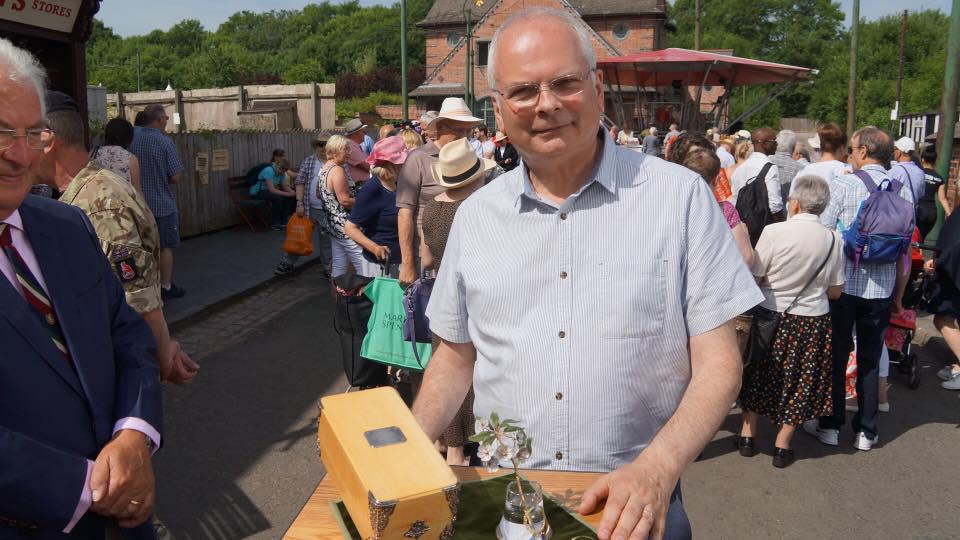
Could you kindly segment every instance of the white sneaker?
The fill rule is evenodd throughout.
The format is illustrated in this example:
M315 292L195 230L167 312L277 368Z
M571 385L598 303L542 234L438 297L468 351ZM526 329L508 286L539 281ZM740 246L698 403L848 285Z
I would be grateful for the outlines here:
M948 390L960 390L960 372L953 372L953 376L948 380L946 380L941 383L941 387Z
M870 451L874 445L878 443L879 436L875 436L872 438L868 437L864 432L859 431L856 436L853 444L856 449L863 451Z
M811 435L817 437L820 442L827 445L836 446L838 445L839 430L833 429L820 429L818 426L818 420L811 420L803 422L802 426L804 430Z
M947 365L937 372L937 376L944 381L948 381L954 378L959 372L953 370L953 364Z
M878 411L881 412L886 413L890 412L891 408L889 402L885 403L878 403Z

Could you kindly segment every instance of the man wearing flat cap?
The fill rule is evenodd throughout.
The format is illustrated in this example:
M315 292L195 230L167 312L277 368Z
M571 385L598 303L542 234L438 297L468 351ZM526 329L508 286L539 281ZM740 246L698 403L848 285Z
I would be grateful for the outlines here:
M365 182L370 176L370 165L366 163L367 153L363 151L361 146L364 142L366 126L360 119L356 118L351 120L344 126L345 132L344 134L350 142L350 149L347 158L346 163L350 168L350 175L353 180L360 183Z

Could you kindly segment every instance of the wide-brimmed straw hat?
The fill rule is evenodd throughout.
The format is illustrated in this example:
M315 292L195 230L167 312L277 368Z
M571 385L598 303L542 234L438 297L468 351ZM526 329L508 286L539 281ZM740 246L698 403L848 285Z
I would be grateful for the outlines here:
M473 116L464 99L459 97L447 97L442 103L440 111L438 111L436 118L430 121L430 125L434 123L438 120L445 119L453 121L475 124L481 124L483 120Z
M507 135L501 131L497 131L494 137L493 138L494 143L498 143L502 142L507 139Z
M808 143L813 149L820 150L821 141L820 140L819 135L815 135L817 136L812 137L807 140Z
M402 136L395 135L380 140L376 142L369 156L367 157L366 162L372 166L377 164L377 162L388 162L393 164L400 165L404 163L407 157L407 150Z
M344 127L346 136L351 135L367 127L359 118L354 118L347 123Z
M450 189L463 187L483 177L485 173L496 166L495 161L478 157L475 151L466 138L461 138L447 144L439 151L439 160L431 164L431 171L437 183L443 187Z

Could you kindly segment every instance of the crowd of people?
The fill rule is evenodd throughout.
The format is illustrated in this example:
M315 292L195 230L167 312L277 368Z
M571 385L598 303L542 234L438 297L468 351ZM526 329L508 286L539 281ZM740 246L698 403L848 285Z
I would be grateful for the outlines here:
M653 127L639 140L602 126L603 80L588 33L565 11L530 7L501 23L489 47L487 71L499 131L491 132L461 98L448 98L414 127L383 126L375 140L360 119L310 141L313 151L293 172L282 150L257 174L250 196L269 201L276 229L293 213L312 220L329 276L393 277L406 287L421 278L436 278L427 309L434 350L423 373L406 373L415 391L412 410L420 425L452 464L478 463L469 445L475 418L497 414L517 420L534 440L529 468L606 472L584 493L579 510L589 514L607 500L597 537L690 538L679 479L713 437L735 400L744 411L735 446L742 456L755 456L761 415L778 426L772 464L782 469L795 461L792 438L799 427L827 445L838 446L848 407L855 409L849 432L854 448L868 452L880 442L880 412L888 409L884 336L891 319L903 314L913 228L940 248L924 265L937 289L929 308L954 355L960 354L956 251L960 236L942 181L931 169L935 153L870 125L847 136L836 124L822 123L806 149L789 129L694 133L672 125L662 141ZM32 56L0 39L0 262L5 321L0 333L13 357L42 356L54 369L29 368L30 386L0 376L0 436L7 459L0 461L0 526L97 535L120 526L146 528L154 500L152 468L143 466L162 441L159 380L188 383L199 369L170 337L159 306L185 292L171 280L178 216L170 186L179 180L184 168L163 130L168 118L161 107L147 107L132 126L119 118L108 123L105 144L87 153L79 109L66 95L44 92L44 74ZM846 402L845 369L856 348L856 399ZM939 374L946 389L960 390L960 365L950 362ZM61 202L26 195L34 182L53 186ZM80 265L73 276L63 273L54 244ZM285 253L274 272L289 275L298 257ZM86 299L82 319L64 313L62 305ZM638 235L637 216L658 216ZM949 216L941 229L935 228L940 210Z

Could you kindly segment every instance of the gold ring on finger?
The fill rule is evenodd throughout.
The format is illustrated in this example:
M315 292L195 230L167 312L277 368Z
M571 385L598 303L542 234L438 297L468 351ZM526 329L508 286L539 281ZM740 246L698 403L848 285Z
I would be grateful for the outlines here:
M643 510L642 511L642 516L645 517L650 517L650 518L654 517L654 511L649 507L651 506L645 506Z

